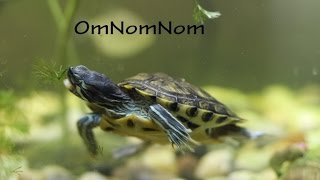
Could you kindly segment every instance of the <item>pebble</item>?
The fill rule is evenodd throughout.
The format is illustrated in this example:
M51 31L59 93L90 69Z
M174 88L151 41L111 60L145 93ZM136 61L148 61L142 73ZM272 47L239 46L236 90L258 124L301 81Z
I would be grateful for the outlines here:
M34 170L25 170L23 171L18 173L16 177L18 177L13 179L12 177L10 180L43 180L44 178L40 171Z
M256 171L254 172L260 171L268 167L269 165L269 161L273 153L269 148L256 149L255 147L251 146L247 147L244 147L239 151L237 156L235 159L235 169L241 170L245 170Z
M53 165L48 165L50 166L46 166L42 171L43 176L45 180L75 180L75 178L69 171L62 167Z
M151 147L144 153L143 154L139 163L154 170L164 172L168 174L176 174L178 170L177 169L175 154L175 153L171 146L167 146L155 145Z
M83 174L79 177L79 179L77 180L108 180L108 178L97 172L87 172Z
M278 179L276 173L270 168L268 168L258 173L256 173L255 178L256 176L255 180L276 180Z
M224 176L214 176L216 177L205 178L205 180L228 180L228 178Z
M127 180L131 179L142 180L155 180L170 179L174 179L175 177L171 175L164 173L166 172L161 172L157 171L145 166L140 163L134 163L134 164L131 162L123 166L118 169L116 169L113 175L113 178L116 179L123 180L121 179Z
M187 154L181 155L181 156L177 158L177 162L178 172L179 176L185 179L195 179L194 174L194 172L198 164L199 160L198 158L193 155L189 153L185 153Z
M320 160L317 160L317 158L311 159L306 158L302 158L295 161L291 164L289 166L287 170L284 174L282 178L284 180L319 180L320 178Z
M276 175L273 171L273 170L269 168L257 173L251 171L245 170L241 170L235 171L231 173L230 174L227 179L228 180L277 180L277 176Z
M196 177L200 178L201 179L205 179L211 177L218 176L222 176L227 174L232 171L233 165L232 166L233 158L233 152L229 149L225 148L227 149L223 149L212 151L208 153L201 158L197 168L196 167L195 173Z
M240 171L235 171L230 174L227 179L230 180L253 180L254 178L254 173L250 171L244 170L238 170Z

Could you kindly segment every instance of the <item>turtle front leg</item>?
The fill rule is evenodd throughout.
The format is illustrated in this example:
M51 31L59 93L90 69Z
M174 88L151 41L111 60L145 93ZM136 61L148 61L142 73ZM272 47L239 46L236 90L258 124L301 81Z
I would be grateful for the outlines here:
M192 140L189 134L192 130L188 129L179 121L169 112L162 106L158 104L155 104L150 106L149 114L154 122L158 125L167 133L169 141L174 145L178 147L181 151L181 146L186 146L190 148L188 145L189 142L197 143L193 140Z
M80 135L87 147L89 151L92 155L96 155L98 150L98 147L93 133L92 129L100 125L101 116L100 114L92 113L93 114L89 114L81 118L77 123L78 131Z

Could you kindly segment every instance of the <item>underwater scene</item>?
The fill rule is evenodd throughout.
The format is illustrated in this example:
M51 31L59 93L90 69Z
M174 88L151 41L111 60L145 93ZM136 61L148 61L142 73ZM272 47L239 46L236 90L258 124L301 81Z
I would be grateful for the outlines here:
M71 0L0 0L0 180L224 180L320 180L320 0L264 0L222 1L214 0L130 1L99 0L93 1Z

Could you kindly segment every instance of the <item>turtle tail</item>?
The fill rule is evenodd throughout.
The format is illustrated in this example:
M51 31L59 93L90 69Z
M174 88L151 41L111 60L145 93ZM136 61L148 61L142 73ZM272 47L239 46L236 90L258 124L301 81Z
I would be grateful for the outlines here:
M260 138L265 136L265 133L257 131L252 131L243 127L239 126L235 124L231 124L212 129L211 134L212 137L219 140L227 143L231 143L233 145L237 145L235 146L241 145L251 140L258 141L260 140Z

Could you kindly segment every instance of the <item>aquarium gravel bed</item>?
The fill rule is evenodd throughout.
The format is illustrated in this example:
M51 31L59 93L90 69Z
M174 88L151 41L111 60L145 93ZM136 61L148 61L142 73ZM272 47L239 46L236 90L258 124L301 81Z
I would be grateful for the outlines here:
M224 102L241 117L248 119L242 125L248 128L267 133L268 137L249 142L241 147L231 143L221 144L211 144L204 147L198 147L194 153L187 151L183 153L175 151L170 145L153 145L142 152L133 156L120 159L112 159L112 150L129 144L140 143L139 140L101 132L97 130L95 133L101 146L101 153L94 158L89 155L76 132L75 122L83 113L88 111L80 101L72 96L67 96L68 100L68 136L61 140L62 130L59 125L59 104L57 95L46 92L36 92L28 97L16 99L12 105L21 115L29 125L29 130L25 132L19 132L19 123L3 127L0 131L12 145L9 149L2 145L0 151L0 179L21 180L41 180L45 179L56 180L62 180L77 179L81 180L98 179L184 179L245 180L270 180L279 178L286 179L302 179L315 180L320 178L320 142L318 138L320 134L320 88L316 86L310 86L294 91L282 86L274 85L255 93L244 93L237 90L211 86L204 87L210 94ZM0 109L0 123L5 123L5 119L12 118L10 112Z

